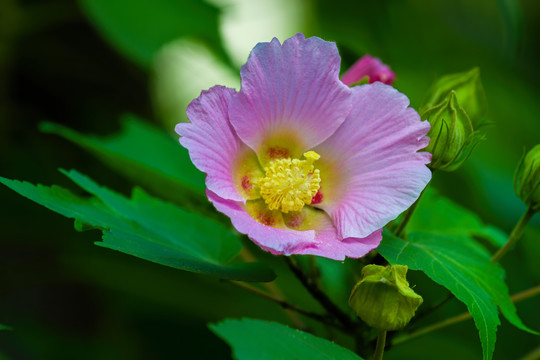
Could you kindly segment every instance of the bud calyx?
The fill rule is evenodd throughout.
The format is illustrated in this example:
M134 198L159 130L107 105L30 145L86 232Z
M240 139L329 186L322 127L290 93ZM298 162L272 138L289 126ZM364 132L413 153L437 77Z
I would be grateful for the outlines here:
M385 267L377 265L367 265L362 270L362 278L353 289L349 300L349 304L355 311L360 318L369 325L380 330L397 330L403 328L412 318L423 300L421 296L417 294L410 288L406 278L407 266L397 265L390 265Z
M459 167L468 158L474 147L483 136L473 130L473 126L467 114L459 103L455 91L450 91L449 95L440 104L426 109L421 115L423 119L427 119L431 123L431 128L427 135L431 139L426 151L432 153L432 160L429 166L435 170L453 171Z
M516 193L524 202L527 205L538 211L540 210L540 144L538 144L529 151L521 160L516 171L514 181L514 185Z

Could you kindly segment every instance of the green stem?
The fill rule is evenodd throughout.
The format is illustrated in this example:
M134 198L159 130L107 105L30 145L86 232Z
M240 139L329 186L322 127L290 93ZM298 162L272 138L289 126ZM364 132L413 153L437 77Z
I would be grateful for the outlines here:
M328 316L308 311L297 307L287 302L280 297L273 294L268 293L260 289L248 284L242 282L229 280L229 283L233 284L242 288L256 295L274 302L286 310L290 310L311 318L318 321L322 323L336 328L340 330L345 330L337 324ZM302 322L301 326L296 325L300 328L305 328Z
M459 315L453 317L434 324L430 325L408 334L395 338L392 342L392 346L397 345L408 341L431 332L466 320L472 318L469 312L466 312ZM540 294L540 285L532 288L514 295L511 297L511 301L514 303L533 297Z
M357 326L357 324L351 320L351 318L336 305L332 301L325 293L318 288L317 284L307 277L304 273L289 257L285 256L284 258L293 273L306 289L321 305L328 313L333 315L347 330L354 330Z
M278 299L277 301L282 307L286 315L298 329L305 329L306 326L300 317L295 313L293 308L284 305L284 295L277 286L273 283L268 282L263 284L270 292L274 299ZM239 256L247 262L256 262L257 260L249 250L248 248L244 246ZM248 288L248 284L244 284L244 288ZM232 281L239 286L240 283ZM258 290L257 288L251 287L253 288Z
M373 359L374 360L382 360L386 343L386 335L387 331L385 330L380 330L378 334L375 352Z
M535 213L535 211L531 205L523 215L518 222L512 231L506 244L496 252L493 256L491 260L492 262L496 262L500 260L510 249L517 241L520 237L522 232L527 224Z
M418 198L405 212L401 221L398 226L394 232L395 236L400 238L403 236L404 230L405 228L412 216L417 207L419 202L427 188L427 185L426 187L420 194Z

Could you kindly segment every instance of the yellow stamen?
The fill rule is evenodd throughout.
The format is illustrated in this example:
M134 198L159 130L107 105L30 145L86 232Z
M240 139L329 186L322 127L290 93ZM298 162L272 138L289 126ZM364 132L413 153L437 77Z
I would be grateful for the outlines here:
M261 195L270 210L280 210L285 213L292 211L300 211L304 205L311 204L312 199L316 194L320 187L320 171L314 168L313 163L320 158L320 155L313 151L309 151L304 154L305 160L293 159L288 158L275 160L270 162L268 167L265 167L266 177L259 179L258 183Z

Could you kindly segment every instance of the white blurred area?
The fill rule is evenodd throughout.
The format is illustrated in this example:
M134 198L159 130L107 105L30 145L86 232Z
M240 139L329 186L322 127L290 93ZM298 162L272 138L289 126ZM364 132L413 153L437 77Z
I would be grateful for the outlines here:
M188 39L181 39L172 42L163 47L156 56L154 64L153 99L156 115L164 124L167 130L173 131L175 124L187 121L186 112L187 105L195 98L199 96L202 90L206 90L215 85L221 85L237 89L240 87L240 81L239 74L235 74L232 69L219 60L204 44Z
M240 74L224 64L202 43L184 38L172 42L163 47L156 55L154 65L153 99L157 117L163 122L165 128L172 131L176 123L188 121L185 112L188 104L203 91L215 85L222 85L236 89L240 88ZM224 46L232 60L239 67L244 64L252 48L259 42L267 42L276 37L282 41L305 29L308 16L308 0L208 0L221 9L220 30Z
M306 26L309 3L307 0L209 0L209 2L222 9L223 14L220 19L220 29L224 44L233 60L238 65L242 65L246 60L252 48L259 42L269 42L276 36L281 42L299 32L303 32Z

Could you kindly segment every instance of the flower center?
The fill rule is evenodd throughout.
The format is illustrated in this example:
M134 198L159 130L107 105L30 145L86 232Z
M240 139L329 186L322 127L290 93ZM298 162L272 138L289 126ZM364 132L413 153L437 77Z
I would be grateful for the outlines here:
M261 195L270 210L280 210L285 213L292 211L300 211L305 204L311 204L312 199L317 193L320 187L320 170L314 169L313 162L319 159L320 155L313 151L304 153L305 160L287 158L274 160L269 163L268 167L264 168L266 176L258 181Z

